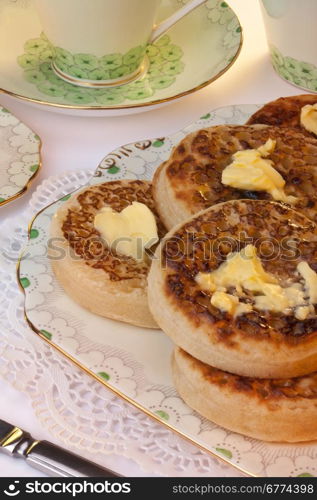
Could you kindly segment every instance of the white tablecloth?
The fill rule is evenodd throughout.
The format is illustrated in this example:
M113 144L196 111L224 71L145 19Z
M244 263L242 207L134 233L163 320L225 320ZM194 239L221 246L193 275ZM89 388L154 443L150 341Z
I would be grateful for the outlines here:
M37 185L48 176L76 169L94 168L107 153L123 144L151 137L162 137L174 132L215 108L232 104L261 103L283 96L299 94L300 90L285 82L276 75L270 63L259 4L256 0L231 0L227 2L233 7L240 19L244 32L244 43L241 54L232 68L218 80L202 90L179 101L175 101L163 108L139 114L112 118L73 117L42 109L36 109L23 102L5 95L0 95L0 104L7 107L39 134L43 142L43 168L29 192L20 199L2 208L0 214L1 219L13 216L23 210ZM0 418L22 425L38 439L50 439L49 433L40 426L29 402L27 396L11 388L7 383L0 379ZM36 476L40 475L21 460L0 455L0 476ZM145 475L136 464L121 457L109 456L108 466L125 475Z

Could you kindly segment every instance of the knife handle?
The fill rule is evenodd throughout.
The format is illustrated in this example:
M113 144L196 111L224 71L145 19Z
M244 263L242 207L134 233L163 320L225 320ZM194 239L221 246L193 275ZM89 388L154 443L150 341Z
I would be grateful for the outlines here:
M108 469L103 468L64 449L45 441L34 441L32 445L27 452L26 457L27 462L33 467L53 477L123 477L118 474Z

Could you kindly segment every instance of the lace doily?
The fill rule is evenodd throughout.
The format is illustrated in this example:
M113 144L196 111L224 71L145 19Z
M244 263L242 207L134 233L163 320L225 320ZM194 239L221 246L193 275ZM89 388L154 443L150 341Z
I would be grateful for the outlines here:
M0 280L2 285L0 291L0 375L17 389L28 394L37 417L43 426L63 444L76 452L96 460L101 464L106 455L114 454L132 459L147 473L152 474L175 476L234 476L241 475L237 470L224 464L186 441L113 394L99 383L73 365L35 335L25 322L23 311L23 296L18 287L15 275L16 261L27 239L27 226L30 219L43 208L54 201L86 183L91 175L91 171L80 171L46 179L32 197L29 207L23 214L2 223L0 235Z

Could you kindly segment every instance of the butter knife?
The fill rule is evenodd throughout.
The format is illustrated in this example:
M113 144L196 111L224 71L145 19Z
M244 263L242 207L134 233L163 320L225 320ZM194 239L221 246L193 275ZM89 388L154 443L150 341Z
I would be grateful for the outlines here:
M41 471L52 477L121 477L120 475L108 469L104 468L53 444L46 441L37 441L28 433L19 428L0 419L0 450L9 455L25 459L32 467Z

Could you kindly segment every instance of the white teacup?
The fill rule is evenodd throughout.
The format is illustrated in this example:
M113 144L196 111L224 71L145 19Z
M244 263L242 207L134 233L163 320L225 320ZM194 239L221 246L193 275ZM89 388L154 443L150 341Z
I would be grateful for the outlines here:
M294 84L309 91L317 92L317 53L316 49L317 39L316 21L317 15L317 0L262 0L262 8L266 31L273 67L281 77Z
M53 47L53 70L62 78L76 85L96 87L113 86L128 83L142 74L146 69L146 50L148 43L152 43L156 39L175 23L189 12L206 0L192 0L166 20L154 27L156 17L161 0L35 0L44 31Z

